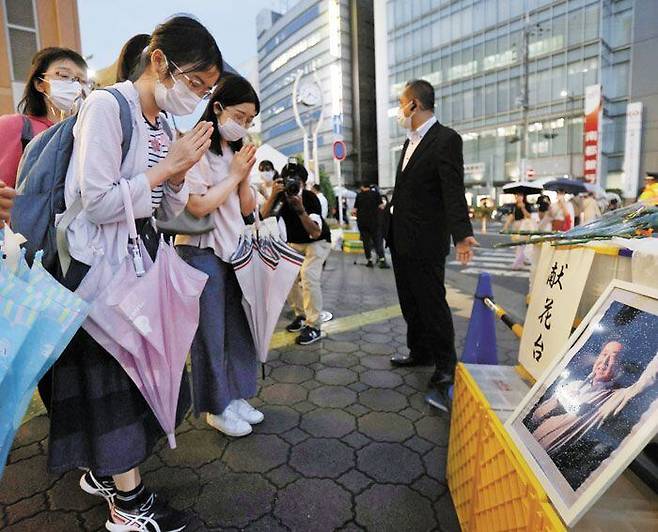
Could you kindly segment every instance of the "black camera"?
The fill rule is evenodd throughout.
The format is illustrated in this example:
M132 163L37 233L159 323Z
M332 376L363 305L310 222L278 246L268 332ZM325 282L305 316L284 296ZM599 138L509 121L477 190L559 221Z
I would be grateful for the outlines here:
M298 196L302 186L302 181L299 175L294 174L284 178L283 181L285 192L288 196Z
M308 178L308 173L304 166L298 162L296 158L290 157L287 164L282 168L281 175L283 181L285 192L287 196L297 196L303 188Z

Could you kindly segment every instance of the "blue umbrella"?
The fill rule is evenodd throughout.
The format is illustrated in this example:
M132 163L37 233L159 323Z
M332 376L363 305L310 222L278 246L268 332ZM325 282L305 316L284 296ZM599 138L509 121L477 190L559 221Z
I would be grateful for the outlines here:
M14 321L10 327L3 327L0 316L0 338L7 332L15 335L19 330L24 332L23 336L10 339L13 355L0 378L0 476L6 461L13 439L26 411L38 381L59 357L87 316L89 306L61 285L44 270L39 255L35 259L32 270L27 270L20 260L18 270L24 279L10 273L7 268L0 264L0 305L5 311L5 319Z
M583 182L578 180L565 178L559 178L545 183L543 188L546 190L557 191L561 190L567 193L573 194L577 194L587 192L587 188Z

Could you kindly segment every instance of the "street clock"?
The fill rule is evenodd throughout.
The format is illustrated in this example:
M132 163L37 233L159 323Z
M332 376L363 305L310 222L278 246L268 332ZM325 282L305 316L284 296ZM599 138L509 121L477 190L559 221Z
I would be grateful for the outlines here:
M322 100L322 94L320 85L314 80L305 80L300 85L299 90L298 88L299 99L302 104L307 107L314 107L319 105Z

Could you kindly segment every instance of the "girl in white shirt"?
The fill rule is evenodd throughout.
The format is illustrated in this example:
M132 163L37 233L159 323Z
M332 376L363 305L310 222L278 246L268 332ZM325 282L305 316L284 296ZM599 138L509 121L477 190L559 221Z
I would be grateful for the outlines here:
M191 192L187 207L190 213L199 218L210 214L214 222L214 231L198 236L179 236L176 241L180 256L194 267L206 273L209 277L200 299L200 323L191 348L193 391L193 405L196 416L205 411L207 422L216 429L233 437L245 436L252 431L251 425L262 422L263 414L252 407L246 400L256 395L258 359L252 336L242 304L242 292L230 261L245 227L244 217L253 214L257 206L255 190L249 185L249 176L255 161L255 146L243 146L243 140L251 123L260 110L259 100L249 81L237 75L224 75L209 103L202 120L213 122L215 126L210 149L186 177Z
M193 132L172 144L162 128L163 110L177 115L190 114L202 99L211 93L223 69L221 54L213 37L197 20L181 16L172 18L157 27L142 58L142 72L135 82L127 81L113 86L126 100L130 108L133 128L130 146L125 159L121 158L123 138L117 99L106 91L95 91L85 101L74 129L74 146L66 178L65 193L68 208L81 197L82 210L68 227L67 236L72 262L65 276L59 274L59 280L71 290L75 290L91 267L94 249L102 249L110 261L120 261L128 255L128 232L120 184L121 179L127 180L139 231L150 254L154 256L159 241L149 220L158 208L180 213L188 200L185 174L209 148L212 124L200 122ZM172 509L155 494L144 488L138 467L151 453L154 446L164 435L153 413L135 385L119 363L81 328L41 385L40 390L50 416L49 467L54 474L77 468L89 469L80 480L80 487L89 494L105 497L111 513L105 527L112 531L157 530L179 531L187 525L185 515ZM179 407L181 418L189 406L188 387L183 385Z

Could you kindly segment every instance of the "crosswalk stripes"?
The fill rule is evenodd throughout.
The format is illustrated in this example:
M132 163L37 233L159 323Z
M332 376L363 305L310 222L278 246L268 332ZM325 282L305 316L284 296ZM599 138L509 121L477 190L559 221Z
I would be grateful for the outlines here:
M529 278L530 274L530 266L524 266L520 269L512 270L512 266L515 260L515 249L503 249L477 248L475 256L468 267L459 270L460 273L474 275L486 272L493 276L506 277ZM457 260L448 261L448 265L455 266L461 265Z

